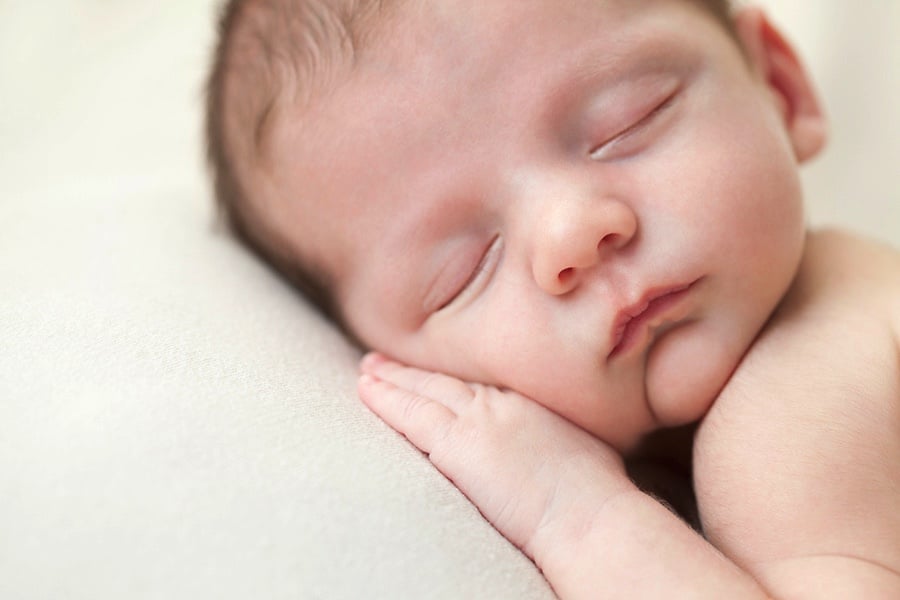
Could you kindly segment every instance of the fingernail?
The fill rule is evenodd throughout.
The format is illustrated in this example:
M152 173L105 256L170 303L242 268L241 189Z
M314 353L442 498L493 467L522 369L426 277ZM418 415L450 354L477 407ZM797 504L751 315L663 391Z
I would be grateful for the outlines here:
M370 374L364 373L359 378L359 384L362 386L369 386L375 383L376 379Z
M363 357L360 364L361 369L365 371L369 371L373 369L378 365L382 363L386 360L383 355L376 352L370 352Z

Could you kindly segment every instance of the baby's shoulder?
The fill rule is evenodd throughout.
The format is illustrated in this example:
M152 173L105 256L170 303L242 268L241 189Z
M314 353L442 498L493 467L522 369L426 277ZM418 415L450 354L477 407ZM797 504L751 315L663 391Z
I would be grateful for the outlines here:
M805 251L793 284L732 377L723 395L727 397L732 389L742 388L748 393L775 385L770 374L778 372L780 385L798 384L804 389L822 388L821 392L844 388L842 384L859 386L869 379L896 383L884 397L900 402L900 343L900 252L887 245L838 230L823 230L809 233ZM795 409L805 410L801 402ZM826 396L836 396L835 392L829 391Z
M890 359L884 364L895 371L900 364L900 251L884 243L868 239L841 230L830 229L809 232L804 253L793 283L775 312L748 353L738 372L755 373L757 361L767 363L787 361L794 365L799 357L808 357L806 368L797 368L798 377L807 369L817 372L823 365L856 380L872 372L871 368L857 373L836 367L855 364L863 357L870 360L879 357ZM808 353L797 354L803 348L809 349ZM873 364L883 364L880 359Z
M761 560L775 552L787 556L826 547L830 540L842 547L880 538L888 530L900 540L900 521L893 508L900 504L900 488L894 484L900 464L900 355L897 344L900 319L900 255L889 247L837 231L812 232L795 284L732 376L698 430L695 449L695 483L705 529L727 547L743 536L740 546L747 560ZM892 542L872 550L872 554L900 567L900 550Z
M716 422L720 413L729 415L721 421L734 427L780 429L779 423L787 423L785 431L795 431L797 423L806 423L809 427L822 422L806 418L811 411L830 418L858 407L857 416L846 415L832 422L848 425L887 411L900 421L900 253L888 246L836 230L810 232L806 250L794 283L735 371L704 421ZM804 438L786 432L796 442Z
M864 310L869 318L886 320L888 327L896 333L900 330L900 251L889 245L836 229L826 229L809 232L805 251L795 283L784 301L785 310L794 310L796 318L817 317L819 310L857 312Z

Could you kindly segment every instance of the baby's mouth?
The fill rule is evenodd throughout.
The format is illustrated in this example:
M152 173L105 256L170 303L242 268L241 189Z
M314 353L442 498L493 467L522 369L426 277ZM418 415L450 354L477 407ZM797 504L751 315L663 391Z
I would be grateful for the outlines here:
M683 318L682 311L676 310L683 305L692 288L697 281L688 284L652 289L645 293L639 301L619 311L612 327L611 344L612 349L608 356L608 360L628 354L632 351L646 345L651 336L651 330L656 330L662 325Z

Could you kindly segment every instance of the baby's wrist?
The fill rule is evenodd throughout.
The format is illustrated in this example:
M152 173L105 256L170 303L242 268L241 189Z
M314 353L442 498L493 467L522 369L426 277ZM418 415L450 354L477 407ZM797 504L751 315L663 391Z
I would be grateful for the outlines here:
M608 510L620 504L618 497L634 494L643 494L623 472L621 476L614 476L613 481L608 480L603 489L580 488L574 497L568 499L555 497L548 507L542 520L529 541L523 549L535 562L545 572L555 564L567 562L566 555L575 555L598 534L603 535L604 526L610 519L619 518L617 514L618 509Z

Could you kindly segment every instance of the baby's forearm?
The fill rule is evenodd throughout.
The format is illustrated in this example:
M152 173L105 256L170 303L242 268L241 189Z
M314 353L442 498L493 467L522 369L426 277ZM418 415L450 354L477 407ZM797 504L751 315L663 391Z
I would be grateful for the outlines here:
M635 488L611 497L599 507L575 507L565 518L547 524L538 531L528 551L561 598L730 598L765 599L767 595L760 585L653 498Z

